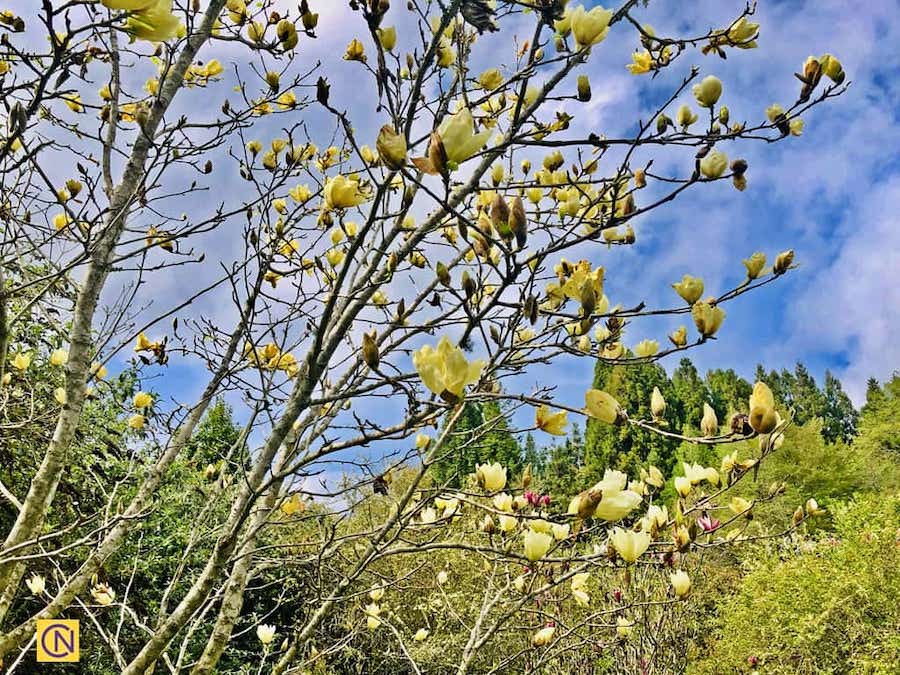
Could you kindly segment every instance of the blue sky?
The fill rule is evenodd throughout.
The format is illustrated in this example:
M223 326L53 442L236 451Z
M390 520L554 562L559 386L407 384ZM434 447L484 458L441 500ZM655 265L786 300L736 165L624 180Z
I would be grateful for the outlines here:
M689 354L700 368L732 368L749 378L760 361L768 368L790 367L801 359L820 380L827 367L840 377L853 400L862 403L867 377L888 378L900 365L900 230L896 227L900 205L900 119L900 54L892 47L900 42L898 2L874 1L849 5L843 0L818 0L814 2L760 2L754 21L762 24L758 50L730 50L728 61L690 51L656 79L632 76L624 69L638 43L635 31L621 23L579 71L590 76L594 95L590 104L565 103L566 110L576 116L570 134L626 134L694 65L724 81L723 99L734 120L759 120L768 104L793 102L800 85L793 76L807 56L831 52L840 59L852 85L847 93L807 114L804 135L776 144L746 143L725 152L749 160L748 189L741 194L725 182L694 191L635 222L637 245L591 254L607 271L606 291L614 303L668 306L677 300L669 285L686 273L702 276L710 293L738 284L745 273L740 260L761 249L772 259L777 252L793 247L799 268L778 282L728 305L728 317L717 341ZM355 65L340 58L349 39L364 34L359 17L352 14L344 2L312 0L309 5L320 14L317 41L303 40L297 52L298 67L310 68L320 59L331 80L331 103L349 111L360 141L372 144L382 120L376 113L372 86ZM633 14L661 34L699 34L730 23L744 4L717 0L672 3L658 0ZM584 359L563 362L551 371L536 370L523 379L523 388L551 377L563 402L580 405L591 378L591 363ZM139 299L178 297L208 282L216 266L178 268L158 277ZM184 404L204 385L203 373L189 363L172 363L153 386ZM195 120L210 114L232 93L229 79L209 88L181 91L175 106ZM496 54L512 51L513 39L530 37L523 20L512 20L496 35L475 46L476 69L496 65ZM191 243L207 251L208 261L232 261L243 248L236 222L214 236ZM225 328L234 311L220 299L202 298L181 315L204 314ZM200 54L249 73L245 51L217 43ZM681 322L670 320L637 325L625 342L631 346L647 336L661 340ZM214 198L238 195L242 184L232 166L216 175ZM315 107L303 113L321 148L334 130ZM656 158L656 166L683 173L692 160L684 153L666 152ZM405 8L398 1L386 21L400 26L399 52L414 36L404 35ZM255 136L266 140L287 123L275 117L263 120ZM207 197L172 206L172 211L209 211ZM136 92L150 72L128 73ZM695 103L688 92L679 102ZM673 369L677 358L663 363Z

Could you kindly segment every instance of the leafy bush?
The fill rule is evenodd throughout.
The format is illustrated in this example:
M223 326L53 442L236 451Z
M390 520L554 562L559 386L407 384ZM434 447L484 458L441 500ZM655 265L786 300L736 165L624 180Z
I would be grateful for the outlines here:
M695 673L721 673L746 672L808 674L839 673L893 673L900 658L900 539L900 495L881 498L874 496L853 500L834 509L835 532L812 541L800 541L800 554L785 560L777 553L765 556L745 578L738 593L722 605L721 629L710 655L695 667Z

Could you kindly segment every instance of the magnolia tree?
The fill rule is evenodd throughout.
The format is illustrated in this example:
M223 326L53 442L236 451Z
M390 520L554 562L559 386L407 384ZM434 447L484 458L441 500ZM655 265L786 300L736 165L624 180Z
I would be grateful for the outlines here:
M542 670L562 658L605 651L636 668L647 668L689 593L705 551L743 541L754 503L728 493L779 445L785 425L765 384L756 384L747 415L719 421L708 406L697 443L719 444L759 437L757 453L727 456L720 467L686 466L671 504L659 498L668 477L651 465L635 477L613 471L560 505L529 489L531 477L488 462L452 492L432 480L429 467L489 430L494 421L457 439L453 428L466 403L499 402L514 430L564 435L573 416L683 437L662 423L666 402L658 391L646 392L653 416L630 415L607 391L587 390L583 405L565 405L552 386L523 385L528 368L574 362L644 363L706 344L723 328L726 304L790 271L794 253L752 252L741 284L709 295L700 277L684 276L667 306L613 304L603 290L620 248L635 245L634 223L657 208L723 180L745 189L749 164L739 156L744 141L778 142L802 133L802 113L844 91L842 65L830 54L799 64L797 99L788 106L728 111L728 84L696 68L669 82L666 97L622 137L577 131L579 106L591 100L590 64L612 32L630 35L635 47L630 73L665 81L667 67L685 56L706 64L758 45L751 6L715 30L688 36L660 35L641 23L637 0L609 9L551 0L350 1L348 12L359 31L341 55L378 98L352 104L330 96L330 65L299 56L329 28L307 3L231 0L69 0L0 13L0 87L3 95L0 353L2 432L22 481L1 486L4 536L0 552L0 657L9 668L30 671L37 619L80 616L99 637L107 673L240 671L228 653L246 632L256 637L253 669L295 673L326 663L354 640L368 640L413 673L425 657L440 671ZM152 603L135 604L130 569L140 561L147 526L166 505L164 491L187 467L201 480L203 497L180 515L196 529ZM242 432L203 464L184 464L204 415L220 395L237 405ZM80 448L100 401L112 402L119 471L106 476ZM449 556L471 571L480 594L463 607L447 591ZM667 339L628 342L643 317L683 319ZM74 475L90 475L92 498L73 511L59 504ZM510 645L502 659L482 656L497 639ZM456 640L428 649L452 623ZM818 511L811 501L784 531ZM652 155L664 152L673 160L657 171ZM391 560L418 560L401 574Z

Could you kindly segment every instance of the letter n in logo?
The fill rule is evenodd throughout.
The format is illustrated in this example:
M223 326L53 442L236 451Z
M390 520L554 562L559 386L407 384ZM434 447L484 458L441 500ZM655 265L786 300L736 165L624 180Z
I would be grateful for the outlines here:
M38 619L37 624L37 662L47 663L52 662L78 662L80 657L79 634L79 621L68 619Z

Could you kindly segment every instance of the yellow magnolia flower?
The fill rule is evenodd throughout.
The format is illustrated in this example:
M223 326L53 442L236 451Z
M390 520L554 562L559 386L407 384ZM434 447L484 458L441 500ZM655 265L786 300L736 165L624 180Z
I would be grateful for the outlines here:
M512 512L513 508L513 497L507 493L501 493L494 496L492 502L495 509L506 512Z
M290 196L294 201L301 203L307 201L312 197L312 193L308 186L304 185L298 185L288 191Z
M32 594L36 596L42 595L46 586L45 578L39 574L34 574L26 581L26 585Z
M18 352L12 360L11 363L18 371L23 372L29 368L32 360L32 354L29 352Z
M573 575L570 586L573 597L580 606L585 607L590 604L590 598L587 589L587 583L590 575L586 572Z
M363 44L357 39L353 38L347 47L343 59L351 61L366 61Z
M687 329L682 325L668 336L673 345L678 348L683 348L687 343Z
M541 647L545 646L551 642L556 630L555 626L547 626L537 631L532 637L532 645L536 647Z
M152 405L154 400L151 395L142 391L137 392L133 399L133 406L137 409L141 409L146 408Z
M651 357L657 353L659 349L659 345L658 341L646 339L637 344L634 348L635 355L642 358L647 358Z
M161 42L178 36L180 25L179 18L172 13L172 0L157 0L153 4L138 12L131 13L126 24L126 29L134 38L155 42Z
M648 548L651 542L651 538L648 532L636 532L616 527L610 535L610 543L621 558L627 563L634 563Z
M157 0L101 0L101 4L108 9L128 11L139 11L144 10L155 4Z
M115 593L107 584L99 583L92 587L91 594L95 601L102 606L107 606L112 604L115 599Z
M670 580L676 597L683 598L687 596L691 589L691 581L687 573L682 569L670 574Z
M61 387L57 387L54 391L54 398L59 405L65 405L67 401L67 394L65 388Z
M606 470L602 480L591 488L590 493L599 494L600 500L593 512L593 517L610 522L621 520L634 510L642 501L641 495L634 490L626 489L628 478L626 474L620 471Z
M437 574L437 579L438 583L443 585L447 582L449 577L447 572L443 570L442 570Z
M606 9L601 6L596 6L587 12L584 7L580 5L570 13L569 21L572 33L579 48L589 47L604 40L608 33L610 21L613 15L612 11Z
M635 622L621 616L616 618L616 633L619 638L626 639L631 635L634 629Z
M695 98L700 106L708 108L713 107L720 97L722 92L722 83L716 76L709 75L699 83L693 86L692 91Z
M555 540L560 541L567 539L569 537L571 528L568 523L562 524L555 524L555 523L551 525L551 532Z
M369 597L375 602L379 602L383 597L385 593L384 587L380 586L371 589L369 593Z
M438 395L456 400L462 398L465 386L478 381L485 363L482 359L468 362L461 348L454 346L445 335L440 340L436 349L427 344L413 354L413 364L426 387Z
M491 91L500 87L503 82L503 77L498 68L491 68L481 73L478 78L478 83L484 90Z
M652 69L653 62L653 58L649 51L644 50L643 52L637 51L632 54L633 63L626 65L627 68L631 74L636 75L647 73Z
M397 32L395 27L391 26L392 27L378 28L377 33L378 39L381 46L384 50L389 51L393 50L396 44L397 38Z
M684 275L681 282L672 284L672 288L677 292L679 296L691 305L698 301L702 295L704 290L704 286L702 278Z
M565 435L568 422L567 417L567 411L562 411L552 412L550 408L546 405L541 405L536 411L536 427L541 430L549 434L556 435Z
M499 529L504 533L508 533L516 529L518 522L516 518L512 516L502 515L498 516Z
M698 116L692 112L689 106L684 104L678 108L676 115L676 122L680 127L686 128L698 120Z
M145 426L146 420L145 416L139 413L133 415L128 418L127 422L127 426L132 429L136 430L140 430Z
M273 642L276 631L275 625L259 624L256 629L256 634L258 638L263 645L268 645Z
M726 154L717 150L711 150L700 162L700 171L706 178L713 179L717 178L723 175L728 167L728 159Z
M725 312L719 306L713 306L706 302L695 302L692 308L692 315L697 329L703 337L709 337L715 334L719 330L725 318Z
M641 469L640 472L640 476L642 481L658 488L663 486L665 480L661 471L654 465L650 465L647 470Z
M290 497L281 504L280 509L285 515L290 516L305 510L306 506L301 497L300 493L293 493Z
M428 637L430 633L428 629L424 628L420 628L415 634L413 639L417 642L421 642L425 641Z
M489 129L479 133L475 132L473 115L466 106L455 113L445 118L439 127L437 132L440 137L446 157L448 168L453 170L482 149L490 137L491 133Z
M431 507L427 507L423 509L420 515L420 520L422 524L430 524L434 523L437 519L437 510Z
M747 271L747 277L751 280L758 278L762 272L766 262L766 257L764 253L760 252L754 252L749 258L742 261Z
M359 181L347 178L341 174L327 180L324 189L324 194L326 207L330 209L343 209L353 207L367 201L368 195L361 191Z
M490 492L497 492L505 487L507 480L507 472L505 467L498 463L487 464L481 464L476 466L476 476L478 484Z
M747 16L743 16L727 30L727 36L730 42L736 46L743 49L749 49L754 48L758 45L752 38L757 35L759 28L759 24L748 21Z
M94 377L99 380L104 378L108 373L107 368L102 364L98 362L94 362L91 366L91 372Z
M767 117L771 123L775 123L780 117L784 115L784 111L781 105L777 104L772 104L767 108L765 112Z
M734 496L729 503L729 507L732 512L739 515L746 513L752 508L752 502L740 497Z
M544 557L552 545L554 540L552 536L542 532L538 532L530 529L524 533L524 552L527 559L532 562L539 560Z
M66 106L72 111L76 113L82 113L84 109L78 92L63 95L62 98Z
M415 439L415 445L417 449L425 449L429 446L431 442L431 438L427 435L422 433L418 433Z
M692 487L691 481L685 476L674 477L674 486L678 494L682 497L687 497L691 491Z
M619 422L623 416L624 412L616 399L606 392L601 390L593 389L589 389L585 395L586 409L589 416L611 424Z

